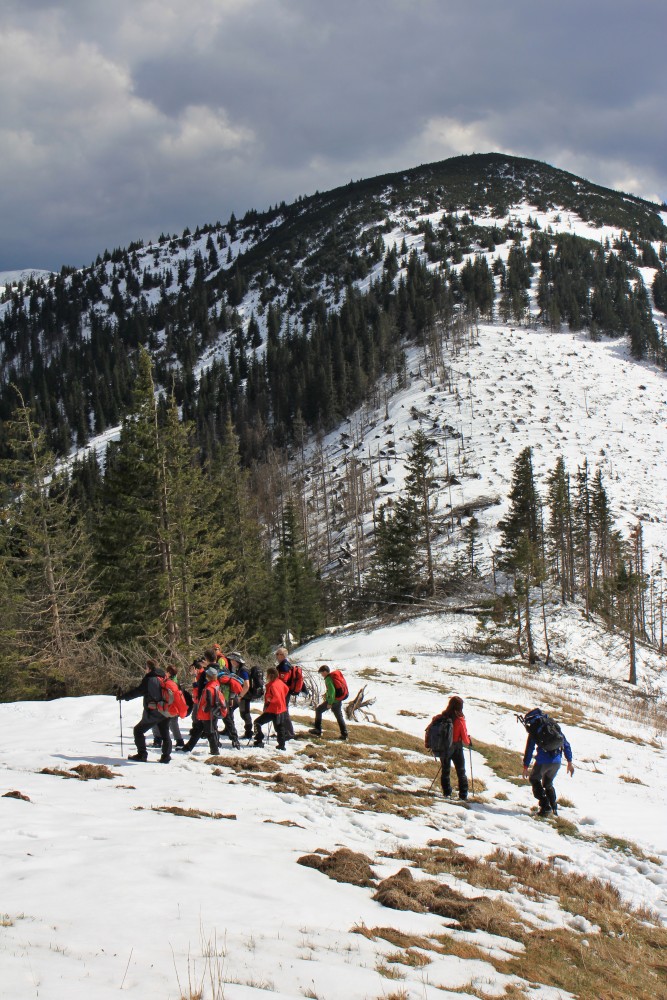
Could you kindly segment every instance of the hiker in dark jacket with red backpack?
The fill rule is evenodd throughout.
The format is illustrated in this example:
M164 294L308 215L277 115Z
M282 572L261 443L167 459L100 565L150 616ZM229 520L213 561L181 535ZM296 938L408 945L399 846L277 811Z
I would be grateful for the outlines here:
M145 735L153 726L157 727L160 735L162 752L159 759L160 763L169 763L171 759L172 742L170 735L170 719L161 712L160 706L164 699L162 681L166 676L165 672L153 658L145 662L145 673L139 685L125 693L117 692L117 700L129 701L143 696L143 714L141 720L132 728L137 752L128 756L128 760L146 762L148 758Z
M558 723L540 709L533 709L524 716L516 717L523 724L528 734L523 760L523 779L529 778L534 796L539 802L539 816L557 815L557 797L554 785L554 781L562 762L563 752L567 762L567 772L571 777L574 773L573 758L571 746L562 732ZM537 752L534 764L529 775L529 767L536 748Z
M451 765L453 762L457 774L459 799L466 800L468 796L468 778L466 773L464 747L472 745L467 730L466 720L463 711L463 700L458 696L451 697L445 710L434 717L425 732L425 747L440 759L441 767L441 787L446 798L452 796L451 776Z
M342 708L342 703L348 696L348 685L341 671L337 670L331 671L327 665L323 665L318 668L318 672L325 682L325 700L315 709L315 721L314 726L309 732L313 735L322 736L322 715L330 709L338 722L340 733L340 739L344 741L348 739L348 732Z

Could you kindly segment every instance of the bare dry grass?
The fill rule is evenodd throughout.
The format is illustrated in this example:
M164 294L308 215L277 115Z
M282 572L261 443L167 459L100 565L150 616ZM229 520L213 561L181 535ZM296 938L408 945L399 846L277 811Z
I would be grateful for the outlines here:
M29 796L17 790L14 790L4 793L2 797L4 797L16 799L29 802L31 801Z
M342 848L330 854L315 853L303 856L298 859L297 863L306 867L314 868L335 881L366 887L375 886L377 880L371 866L371 860L365 855Z
M279 765L270 759L265 759L244 755L244 757L216 755L206 759L205 763L209 765L221 766L230 769L237 773L274 773L280 770Z
M85 780L111 779L121 775L116 772L111 771L106 765L97 765L85 763L76 766L71 769Z
M478 888L497 890L507 890L511 880L494 865L483 859L468 857L453 845L430 842L430 846L425 848L402 847L389 857L410 862L428 874L451 874Z
M210 812L193 808L186 808L178 806L151 806L151 811L170 814L194 819L206 818L218 820L222 819L229 820L237 820L236 814L224 814L216 812ZM141 806L136 806L134 811L141 811L145 808Z

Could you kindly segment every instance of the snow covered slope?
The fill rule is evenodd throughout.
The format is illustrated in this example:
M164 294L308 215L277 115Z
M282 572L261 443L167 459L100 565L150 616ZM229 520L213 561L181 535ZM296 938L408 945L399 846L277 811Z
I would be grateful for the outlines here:
M656 913L667 918L664 730L657 719L632 713L631 695L616 684L614 706L598 704L593 676L574 689L572 677L531 672L464 652L469 620L454 615L428 617L388 628L330 634L299 651L300 662L311 669L323 661L344 668L353 694L365 683L377 721L352 725L350 743L337 743L332 723L325 724L325 740L291 742L287 753L223 747L220 761L210 766L204 748L167 766L131 764L120 755L118 705L105 697L0 706L5 748L0 754L1 794L16 790L30 799L0 797L3 885L0 921L2 995L15 1000L104 1000L111 997L259 1000L261 996L347 1000L509 996L558 1000L575 995L591 997L588 975L605 952L611 985L624 973L614 950L625 946L621 938L664 933L652 928ZM573 780L560 773L557 783L563 804L557 821L540 821L531 814L531 793L519 776L524 737L512 713L539 703L558 715L573 746L577 769ZM377 883L407 866L417 881L436 879L466 916L459 921L430 912L394 909L373 898L375 887L334 880L297 859L343 847L367 856ZM471 758L476 794L465 804L427 791L436 766L418 750L426 722L455 690L462 695L475 748ZM116 775L109 780L67 780L42 768L69 770L81 764L107 765ZM123 704L125 753L140 706ZM622 909L625 905L650 907L638 920ZM608 880L623 901L596 885L590 878ZM550 941L550 961L539 963L540 950ZM637 969L635 1000L645 988Z

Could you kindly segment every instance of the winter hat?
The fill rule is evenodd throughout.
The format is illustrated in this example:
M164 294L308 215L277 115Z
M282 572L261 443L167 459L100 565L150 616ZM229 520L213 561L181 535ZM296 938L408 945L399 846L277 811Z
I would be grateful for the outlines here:
M227 660L233 660L241 665L245 665L245 661L239 651L234 651L227 654L226 655Z
M154 672L156 676L161 677L165 677L166 675L166 671L161 667L158 666L154 668Z
M206 676L212 679L218 677L218 669L214 666L209 666L206 671Z

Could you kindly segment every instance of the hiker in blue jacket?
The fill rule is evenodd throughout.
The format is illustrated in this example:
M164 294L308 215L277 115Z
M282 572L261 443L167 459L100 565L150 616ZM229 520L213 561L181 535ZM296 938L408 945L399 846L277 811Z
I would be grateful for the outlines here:
M562 762L562 756L564 752L567 763L567 771L571 777L574 773L572 750L567 739L562 734L562 745L556 749L551 750L543 748L535 737L529 733L523 758L523 779L529 778L534 796L539 802L539 816L557 815L557 797L554 785L554 781ZM526 723L531 716L539 717L544 715L540 710L534 710L526 716ZM537 752L532 769L529 775L529 767L536 748Z

